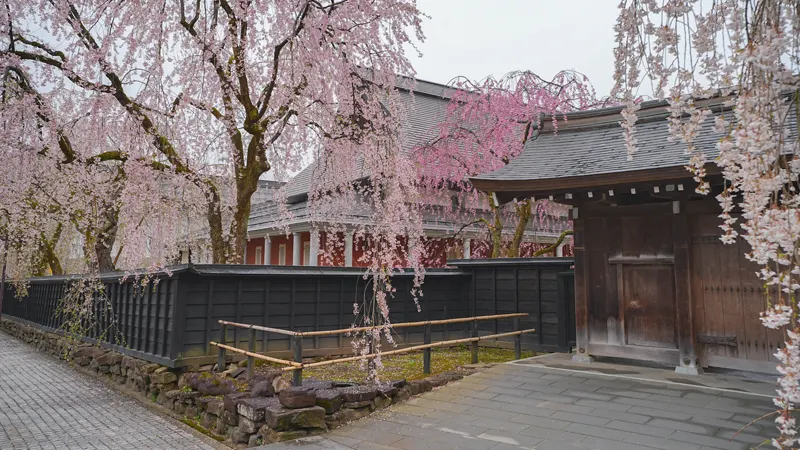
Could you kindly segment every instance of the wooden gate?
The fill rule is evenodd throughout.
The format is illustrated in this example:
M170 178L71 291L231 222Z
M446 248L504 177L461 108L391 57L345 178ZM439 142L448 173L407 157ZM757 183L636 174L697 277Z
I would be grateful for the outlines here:
M638 265L621 266L623 286L620 296L624 312L626 343L630 345L670 348L677 348L676 323L676 310L674 288L674 272L672 264L642 264Z
M701 365L762 372L775 372L776 361L772 355L783 342L780 331L769 330L762 325L758 314L766 309L767 301L761 282L755 274L759 267L746 259L744 255L749 251L749 245L741 238L737 244L725 245L720 240L719 218L715 213L693 216L692 227L692 294L694 305L694 318L698 351Z

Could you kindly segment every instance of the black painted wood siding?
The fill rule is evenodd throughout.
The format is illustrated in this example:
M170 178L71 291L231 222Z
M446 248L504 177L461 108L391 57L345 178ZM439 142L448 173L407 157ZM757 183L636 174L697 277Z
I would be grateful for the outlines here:
M362 269L259 266L202 266L174 266L169 273L156 274L146 286L131 277L124 280L119 274L102 276L106 289L105 300L94 302L97 321L85 338L126 354L173 367L214 362L217 349L208 343L220 339L219 319L297 331L330 330L350 327L354 321L353 304L371 294L371 282L363 278ZM531 316L521 321L521 328L537 328L537 333L523 337L523 348L527 350L558 351L568 349L570 336L574 339L574 319L570 322L570 307L574 306L570 260L471 260L466 263L454 261L458 268L428 270L418 306L410 294L413 278L410 273L394 275L393 280L396 291L389 304L391 321L395 323L520 312L527 312ZM69 281L68 277L39 277L31 280L27 297L19 299L8 286L2 308L3 313L48 330L60 330L63 324L59 302ZM341 335L309 338L303 342L304 356L342 355L351 352L350 337ZM289 357L290 345L287 336L255 332L255 350ZM432 341L468 337L471 323L434 326L432 330ZM393 340L400 346L423 342L423 328L402 328L393 332ZM513 331L513 320L481 322L480 331L482 335ZM248 331L228 327L226 342L241 348L248 348Z

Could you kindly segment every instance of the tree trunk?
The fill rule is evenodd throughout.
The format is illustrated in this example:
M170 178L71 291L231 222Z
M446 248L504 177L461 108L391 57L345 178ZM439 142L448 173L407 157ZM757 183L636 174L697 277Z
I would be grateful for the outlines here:
M101 273L108 272L112 272L116 270L115 264L115 260L112 254L113 246L115 242L118 229L119 210L115 207L111 210L106 212L105 218L106 220L101 226L102 231L98 239L96 239L94 248L98 271Z
M209 233L211 242L212 256L212 263L217 264L225 264L227 259L227 254L226 241L223 235L223 229L222 218L219 195L215 187L212 187L209 193L207 193L207 219L209 227Z
M97 239L94 246L95 256L97 263L97 269L99 273L112 272L116 270L115 268L114 259L112 255L112 248L116 233L115 231L114 237L109 240L105 238Z
M519 257L521 244L523 240L525 230L530 222L532 205L531 199L527 199L521 203L516 205L515 207L518 219L514 236L512 241L507 250L506 256L510 258L515 258Z
M49 269L52 275L60 275L64 273L63 268L57 255L55 250L59 241L64 226L60 223L56 227L56 229L51 237L49 238L42 233L41 237L42 241L40 245L40 251L43 257L39 266L34 272L34 275L39 276L46 275L47 270Z
M243 264L245 250L247 239L247 232L252 203L252 196L256 191L258 187L258 180L259 176L255 174L256 170L251 170L237 181L237 200L236 207L231 225L230 232L227 263L232 264Z
M489 202L493 217L493 224L488 226L492 241L492 250L489 258L500 258L502 247L502 239L503 225L499 206L494 203L493 193L489 193Z

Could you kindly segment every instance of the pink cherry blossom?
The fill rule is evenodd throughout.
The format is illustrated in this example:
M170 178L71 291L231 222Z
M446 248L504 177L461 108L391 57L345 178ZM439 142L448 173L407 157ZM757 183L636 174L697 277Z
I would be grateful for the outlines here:
M720 155L713 161L721 170L726 186L718 197L722 210L721 241L734 244L740 235L749 243L751 250L746 257L763 267L758 274L767 286L777 288L777 293L769 298L770 307L760 315L765 327L783 329L786 343L775 354L781 376L775 404L781 409L776 421L780 435L771 441L776 448L793 449L798 447L797 424L791 414L800 399L800 357L798 351L800 332L796 294L800 286L800 195L797 184L800 173L798 134L796 126L800 87L800 5L797 1L745 0L622 0L616 29L617 45L615 52L615 94L626 102L624 130L629 154L634 155L636 142L631 125L636 119L636 97L646 81L656 97L669 100L671 115L669 121L672 139L686 143L689 160L687 167L698 183L697 192L705 194L710 192L706 168L709 163L702 149L694 147L694 139L704 126L728 134L716 145ZM716 96L733 108L733 113L720 117L712 124L704 123L711 112L704 99Z

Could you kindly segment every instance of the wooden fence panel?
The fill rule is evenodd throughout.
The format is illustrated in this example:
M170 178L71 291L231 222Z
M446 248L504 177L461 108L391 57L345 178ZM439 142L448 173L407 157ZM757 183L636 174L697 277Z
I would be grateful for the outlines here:
M298 331L317 331L347 328L354 322L353 304L372 294L370 281L363 278L363 269L317 267L195 265L170 267L170 273L155 274L149 283L115 274L100 277L106 286L105 297L97 301L98 322L87 335L86 340L146 360L172 366L213 363L217 351L208 342L219 340L220 320ZM520 322L521 329L536 328L538 332L523 336L523 348L527 350L564 351L574 339L574 308L570 260L562 258L452 261L453 269L430 269L426 275L422 297L415 304L411 291L412 273L397 274L392 278L396 292L389 302L391 322L396 323L521 312L531 314ZM52 331L61 329L65 319L59 313L60 300L73 277L38 277L31 279L27 298L18 298L11 286L7 288L2 308L3 314ZM304 354L310 356L350 354L350 338L340 335L311 337L303 341ZM278 357L290 357L289 336L255 332L255 349ZM431 338L435 341L469 337L471 323L431 326ZM424 329L404 328L393 332L393 340L400 346L422 344ZM480 335L514 331L513 319L481 322ZM248 331L227 327L225 341L242 349L250 347ZM504 346L513 344L510 339L499 344Z

